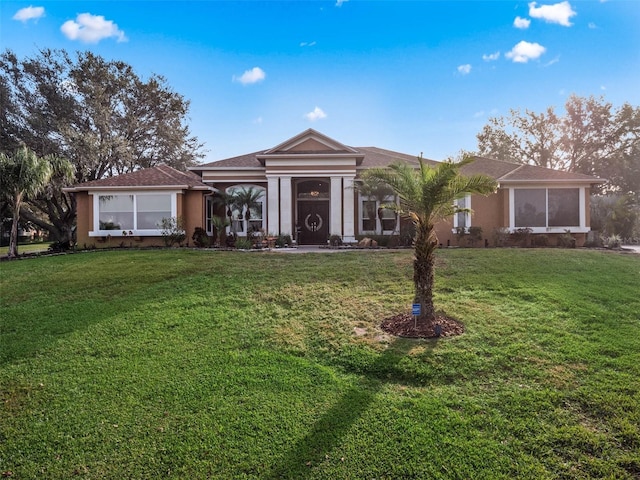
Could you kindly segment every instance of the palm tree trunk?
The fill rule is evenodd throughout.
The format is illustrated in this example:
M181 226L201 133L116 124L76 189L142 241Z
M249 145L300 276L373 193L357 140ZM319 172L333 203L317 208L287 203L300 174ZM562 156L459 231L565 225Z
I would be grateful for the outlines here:
M417 226L417 230L415 246L414 272L415 302L421 304L421 313L419 317L419 322L428 322L435 319L435 310L433 300L434 274L434 253L438 243L432 224L422 224Z

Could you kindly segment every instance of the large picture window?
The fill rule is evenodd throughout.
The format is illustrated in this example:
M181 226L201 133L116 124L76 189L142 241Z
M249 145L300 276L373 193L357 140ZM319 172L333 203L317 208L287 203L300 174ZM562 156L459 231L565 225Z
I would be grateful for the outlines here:
M92 235L111 235L115 236L122 233L140 235L160 235L162 218L176 217L176 195L172 193L117 193L115 194L94 194L94 227Z
M515 228L542 228L546 229L553 228L575 229L581 227L580 188L530 188L532 189L515 189L513 193L514 224Z

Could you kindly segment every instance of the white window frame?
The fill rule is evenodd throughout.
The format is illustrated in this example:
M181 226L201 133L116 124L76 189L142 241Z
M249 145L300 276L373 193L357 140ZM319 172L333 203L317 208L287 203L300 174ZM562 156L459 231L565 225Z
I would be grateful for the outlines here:
M572 233L586 233L590 231L590 227L586 223L586 187L577 185L559 185L552 187L545 185L528 185L526 186L516 186L508 188L509 194L509 228L512 233L521 228L530 228L533 233L564 233L568 230ZM526 189L541 189L545 190L545 213L546 215L545 220L546 226L542 227L516 227L515 216L515 191ZM579 226L548 226L549 216L548 205L549 191L555 189L579 189Z
M469 233L469 228L472 226L471 221L471 211L466 212L461 212L453 214L453 224L452 233L456 233L459 226L459 215L465 215L465 233ZM462 208L471 209L471 195L466 195L464 198L465 202L465 206ZM457 206L459 206L459 201L463 199L456 199L453 203Z
M94 191L89 193L93 198L93 230L89 231L89 237L100 237L109 236L113 237L136 236L162 236L162 229L138 229L137 226L137 200L138 196L159 195L169 195L171 206L171 218L177 218L177 197L178 191L156 190L151 190L147 191ZM133 196L133 228L120 230L101 230L99 225L100 209L100 197L117 196L119 195L126 196Z
M224 192L229 193L234 190L239 190L243 188L247 189L250 188L261 191L262 195L258 200L262 205L261 229L265 232L267 227L266 223L267 193L266 189L262 186L251 184L239 184L227 188ZM242 232L235 232L238 237L247 237L249 234L249 226L250 222L254 222L257 220L252 218L248 221L245 219L246 207L244 205L240 213L242 216L242 220L236 218L237 221L242 222ZM228 235L232 234L232 225L228 225L226 228L226 234Z
M380 235L382 225L380 225L380 219L378 218L377 211L380 207L381 203L386 204L397 203L397 198L393 195L386 196L383 202L374 199L369 196L359 194L358 202L359 201L358 207L359 213L359 230L361 234ZM366 201L375 201L375 230L364 230L364 222L365 221L363 203ZM382 230L382 235L392 235L395 233L399 232L399 215L394 212L395 216L395 222L393 230Z

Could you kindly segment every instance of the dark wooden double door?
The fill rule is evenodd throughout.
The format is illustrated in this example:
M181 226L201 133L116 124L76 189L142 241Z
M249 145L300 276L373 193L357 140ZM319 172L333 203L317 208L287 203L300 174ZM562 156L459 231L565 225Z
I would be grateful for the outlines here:
M301 245L318 245L327 243L329 232L329 201L320 200L314 201L304 201L298 200L298 207L297 225L298 229L298 243Z

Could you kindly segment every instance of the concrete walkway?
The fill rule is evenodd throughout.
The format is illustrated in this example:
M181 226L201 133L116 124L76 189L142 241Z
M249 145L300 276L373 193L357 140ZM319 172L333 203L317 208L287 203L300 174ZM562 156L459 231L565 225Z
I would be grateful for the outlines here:
M622 248L631 250L638 254L640 254L640 245L623 245Z

